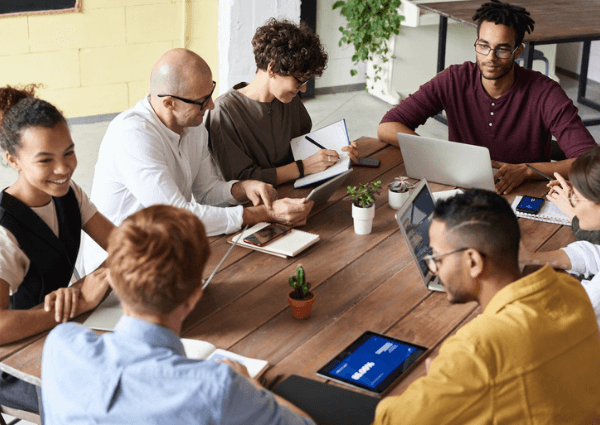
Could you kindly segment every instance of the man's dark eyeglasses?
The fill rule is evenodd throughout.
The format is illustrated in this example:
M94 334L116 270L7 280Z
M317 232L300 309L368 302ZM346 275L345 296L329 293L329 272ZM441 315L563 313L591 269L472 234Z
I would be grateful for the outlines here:
M500 59L507 59L511 57L518 48L519 46L515 47L512 51L504 48L491 49L489 45L480 44L476 41L474 44L476 52L486 56L493 50L496 57Z
M297 81L299 85L298 84L297 90L298 90L307 84L310 79L304 80L306 81L301 81L301 80L294 76L292 77Z
M210 93L205 99L201 101L197 101L188 99L173 95L165 94L158 94L157 97L171 97L179 100L189 104L192 104L199 105L203 110L208 102L209 102L216 87L216 83L217 82L213 81L213 87Z

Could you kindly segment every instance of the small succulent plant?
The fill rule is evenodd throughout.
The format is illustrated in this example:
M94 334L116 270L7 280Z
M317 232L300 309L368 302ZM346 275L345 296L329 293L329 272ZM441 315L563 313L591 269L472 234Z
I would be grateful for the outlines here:
M379 181L360 184L357 188L357 186L352 187L350 186L347 187L347 192L349 196L352 200L355 206L363 208L367 208L373 205L375 201L375 195L379 194L380 190L381 180L377 180Z
M389 185L389 189L394 192L400 193L404 193L406 192L410 189L414 187L414 185L413 184L409 182L408 177L403 176L401 177L396 177Z

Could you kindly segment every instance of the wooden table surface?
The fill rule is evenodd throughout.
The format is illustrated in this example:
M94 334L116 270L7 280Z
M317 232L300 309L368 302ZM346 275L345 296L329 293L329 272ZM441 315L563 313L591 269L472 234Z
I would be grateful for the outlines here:
M535 27L532 34L525 34L525 42L531 41L536 43L564 41L569 40L573 41L600 36L600 0L510 0L508 3L525 7L535 22ZM477 8L489 0L468 0L453 2L425 3L417 4L420 8L434 12L470 26L476 27L476 23L471 20Z
M350 201L343 201L345 186L380 179L384 187L397 176L405 173L400 151L375 139L360 138L359 143L361 155L381 159L381 167L374 169L357 167L346 182L328 202L312 211L308 223L301 230L318 233L322 240L294 258L286 259L236 247L214 278L197 307L184 324L183 337L206 340L219 347L250 357L268 360L271 365L265 376L269 380L277 376L295 374L318 380L315 372L364 332L370 330L429 347L434 354L443 341L479 313L476 303L451 305L444 294L426 290L395 220L395 211L387 205L387 188L377 199L373 233L363 236L354 234ZM0 368L39 385L42 348L47 332L0 348ZM529 248L546 250L563 246L574 239L570 228L520 218L520 224L525 243ZM293 318L286 298L290 288L287 282L298 263L303 265L317 297L310 318L301 321ZM224 237L212 237L211 242L212 254L204 274L209 275L229 247ZM391 395L400 394L408 384L426 373L424 360L392 390ZM525 184L509 197L510 202L516 194L543 195L545 188L543 182ZM279 189L280 196L305 196L309 190L294 190L291 184ZM446 186L431 184L432 191L451 189Z

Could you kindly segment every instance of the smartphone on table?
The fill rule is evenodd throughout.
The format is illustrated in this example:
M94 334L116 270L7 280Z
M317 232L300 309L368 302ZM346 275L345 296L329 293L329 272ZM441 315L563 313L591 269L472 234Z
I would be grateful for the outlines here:
M531 214L538 214L544 202L544 199L540 198L527 196L523 196L523 197L515 209L519 212Z
M291 231L291 227L290 227L275 223L272 223L267 226L247 236L243 240L244 242L261 247L262 247L275 240L283 236Z
M380 166L380 161L379 159L371 158L359 158L357 162L352 165L372 168L376 168Z

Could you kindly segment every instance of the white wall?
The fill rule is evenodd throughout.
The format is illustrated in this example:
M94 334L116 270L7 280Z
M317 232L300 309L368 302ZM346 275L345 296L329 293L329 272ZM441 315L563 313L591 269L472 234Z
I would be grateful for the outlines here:
M297 23L300 19L300 0L219 0L219 93L224 93L234 85L243 81L250 82L255 74L256 68L251 42L257 27L264 24L266 20L272 17L279 18L285 18Z
M219 93L224 93L234 85L242 81L249 81L253 78L256 68L251 44L251 40L257 27L261 26L269 17L286 18L294 22L299 22L301 0L219 0ZM316 88L364 83L365 64L361 63L354 67L351 58L354 51L353 47L347 46L339 47L341 32L337 29L346 24L345 18L340 14L339 9L331 10L335 0L318 0L317 5L317 32L328 54L328 65L322 76L316 79ZM352 67L360 71L352 78L349 72Z
M579 74L581 61L582 43L578 42L579 43L565 43L557 45L557 55L556 66L574 73ZM590 58L587 78L600 83L600 41L593 41L591 45Z
M340 13L340 9L331 10L335 0L317 0L317 33L329 56L328 65L322 76L316 79L315 87L318 88L364 83L365 63L359 63L358 66L354 66L351 58L354 53L354 48L350 46L339 47L339 41L342 35L338 27L345 26L347 21ZM358 69L358 74L353 77L350 76L350 68Z

